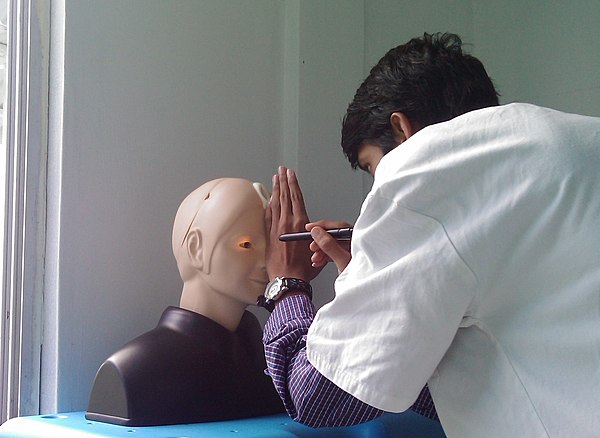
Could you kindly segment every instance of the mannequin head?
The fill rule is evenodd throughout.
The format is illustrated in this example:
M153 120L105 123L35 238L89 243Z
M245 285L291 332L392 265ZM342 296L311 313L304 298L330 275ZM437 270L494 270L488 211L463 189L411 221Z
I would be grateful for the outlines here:
M268 194L267 190L260 184L237 178L222 178L205 183L186 197L180 206L174 221L172 240L172 247L179 271L184 284L180 303L180 307L205 315L231 330L235 330L246 306L256 302L256 297L262 293L268 280L265 265L265 252L266 242L264 217Z

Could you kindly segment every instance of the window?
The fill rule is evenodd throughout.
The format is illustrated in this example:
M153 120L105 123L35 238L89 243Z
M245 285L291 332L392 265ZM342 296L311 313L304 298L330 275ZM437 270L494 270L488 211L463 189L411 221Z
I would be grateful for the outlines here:
M48 46L49 0L0 0L0 18L5 11L6 20L2 22L6 30L3 92L2 153L0 157L0 206L4 211L1 215L0 242L1 293L0 302L2 319L0 325L0 421L19 415L37 414L39 409L39 393L43 291L45 228L45 198L48 98Z

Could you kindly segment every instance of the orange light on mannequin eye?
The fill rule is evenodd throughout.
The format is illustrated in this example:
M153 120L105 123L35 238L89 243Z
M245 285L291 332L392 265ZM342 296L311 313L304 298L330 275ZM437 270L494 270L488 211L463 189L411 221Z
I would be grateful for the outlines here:
M248 236L242 236L238 241L238 246L241 248L245 249L249 249L253 247L252 239Z

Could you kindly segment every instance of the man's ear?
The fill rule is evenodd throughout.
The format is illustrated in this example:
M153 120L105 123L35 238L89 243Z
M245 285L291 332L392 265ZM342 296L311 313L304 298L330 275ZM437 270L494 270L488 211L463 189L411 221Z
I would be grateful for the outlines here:
M186 248L190 263L194 268L200 271L205 271L204 256L202 236L200 230L196 229L191 229L186 240Z
M392 129L394 139L399 145L409 138L418 131L416 124L410 121L410 120L404 113L400 112L395 112L390 115L390 122Z

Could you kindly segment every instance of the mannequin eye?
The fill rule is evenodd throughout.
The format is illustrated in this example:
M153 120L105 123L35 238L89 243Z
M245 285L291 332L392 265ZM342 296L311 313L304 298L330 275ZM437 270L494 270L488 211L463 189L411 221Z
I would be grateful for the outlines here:
M246 249L249 249L253 247L252 242L248 241L243 241L239 243L239 247Z

